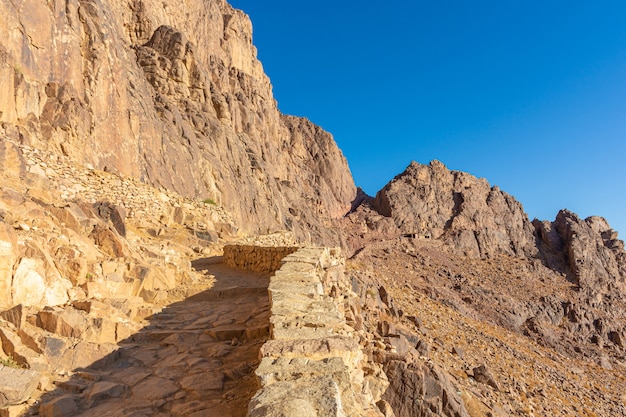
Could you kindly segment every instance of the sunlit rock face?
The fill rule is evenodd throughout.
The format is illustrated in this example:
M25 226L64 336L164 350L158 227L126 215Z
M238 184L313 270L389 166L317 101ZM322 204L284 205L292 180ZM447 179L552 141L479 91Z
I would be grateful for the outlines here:
M138 178L147 183L168 188L190 197L209 198L231 210L243 231L253 232L292 228L301 239L334 242L338 239L322 227L325 219L345 214L356 193L347 162L329 134L305 120L281 115L272 94L272 86L256 56L256 49L252 43L252 27L248 16L223 1L185 1L175 7L155 1L95 1L43 2L30 1L0 4L0 26L7 29L7 36L0 40L0 133L9 139L69 156L77 162Z

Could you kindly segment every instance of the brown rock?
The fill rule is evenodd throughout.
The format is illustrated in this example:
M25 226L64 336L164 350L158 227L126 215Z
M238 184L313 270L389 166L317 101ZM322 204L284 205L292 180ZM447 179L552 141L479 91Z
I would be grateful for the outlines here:
M436 415L462 417L470 417L458 395L456 389L445 374L437 366L417 364L410 365L405 362L396 360L391 360L386 363L384 368L390 383L389 387L382 398L394 409L396 417L407 417Z
M75 395L62 395L40 405L39 410L39 415L42 417L61 417L74 415L74 414L79 411L77 404Z
M125 252L125 246L120 237L108 227L105 227L99 224L96 224L90 236L103 252L110 256L110 257L117 258L124 256Z
M69 246L60 246L54 255L54 262L57 269L61 275L68 279L74 286L79 286L84 285L87 281L87 275L88 271L87 262L84 256L77 248Z
M486 180L476 178L466 173L448 170L443 164L433 160L428 166L412 162L407 169L378 192L373 205L381 214L393 218L402 233L443 240L451 247L460 253L474 257L491 256L500 253L520 256L529 255L535 252L533 228L520 203L497 187L490 187Z
M20 303L19 305L4 311L0 311L0 318L5 320L13 324L18 330L22 328L24 321L23 307Z
M86 329L88 324L86 319L79 311L69 307L64 309L57 307L47 307L37 313L37 325L47 331L61 336L75 338L80 338Z
M105 399L112 398L118 398L124 394L127 389L126 385L119 383L112 382L106 381L100 381L93 384L86 394L88 400L92 405L96 403Z
M0 6L1 25L14 35L1 39L0 49L7 52L1 58L0 120L4 130L23 143L50 150L101 170L116 172L177 191L185 196L210 198L231 210L239 224L249 231L291 228L302 238L338 240L324 225L324 220L346 213L356 192L346 161L331 136L305 119L283 116L278 112L269 80L257 58L251 35L252 27L248 16L224 2L191 2L184 11L164 11L161 4L153 1L100 3L85 7L72 7L62 11L48 8L41 0L32 0L28 12L5 5ZM17 173L21 168L8 145L0 149L0 163ZM45 33L67 33L61 44ZM122 237L121 222L111 218ZM77 21L82 23L80 32L73 31ZM89 39L89 48L85 47L84 39Z
M138 384L132 388L133 395L139 398L151 400L164 398L177 392L178 388L175 383L168 379L153 376L144 379Z
M494 377L484 364L474 368L473 367L473 372L472 377L477 381L490 386L497 391L501 391L500 390L499 386Z

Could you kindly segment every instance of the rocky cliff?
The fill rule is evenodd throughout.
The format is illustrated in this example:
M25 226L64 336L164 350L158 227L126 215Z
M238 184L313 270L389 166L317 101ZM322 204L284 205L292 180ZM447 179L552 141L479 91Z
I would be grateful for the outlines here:
M146 183L170 189L188 197L213 200L231 210L240 228L246 232L293 228L300 238L318 241L335 240L323 225L324 219L345 213L356 192L346 161L330 135L306 120L281 115L273 98L271 84L256 56L249 17L222 0L190 1L174 5L148 0L119 1L79 0L48 2L28 0L0 3L0 81L0 135L20 143L64 155L83 164L137 178Z
M448 170L440 161L434 161L427 165L422 165L414 162L401 174L396 177L379 192L374 201L374 207L385 216L393 218L395 223L403 233L443 240L458 252L471 256L488 256L498 253L503 253L522 256L532 254L534 250L533 228L520 203L497 187L491 187L485 179L479 179L467 173Z

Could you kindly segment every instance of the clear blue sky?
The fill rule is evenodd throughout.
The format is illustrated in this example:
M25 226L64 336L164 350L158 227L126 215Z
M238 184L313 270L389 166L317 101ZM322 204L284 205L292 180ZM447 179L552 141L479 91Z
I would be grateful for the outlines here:
M531 218L553 220L560 208L568 208L583 217L601 215L626 238L626 1L404 1L374 2L352 1L234 0L230 3L250 14L253 22L253 38L282 112L307 117L333 134L348 160L356 183L372 196L413 160L424 163L436 158L452 169L462 170L485 179L518 198Z

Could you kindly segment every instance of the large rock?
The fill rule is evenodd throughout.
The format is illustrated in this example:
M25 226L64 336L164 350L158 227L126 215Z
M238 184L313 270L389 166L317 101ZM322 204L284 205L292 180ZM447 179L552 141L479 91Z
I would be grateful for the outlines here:
M47 273L44 262L40 259L22 258L19 263L14 275L12 289L12 304L22 304L26 306L39 306L46 305L51 306L63 304L69 300L68 291L72 286L70 281L52 272Z
M601 348L605 345L620 352L624 351L623 339L626 332L626 320L624 320L624 309L626 305L626 254L623 241L618 239L618 235L603 218L594 216L583 220L573 213L563 209L558 214L554 222L542 221L534 221L539 243L540 254L547 265L563 273L576 288L576 297L561 303L552 309L558 312L557 318L565 317L563 324L574 340L582 340L591 341Z
M441 162L433 161L428 166L412 162L406 170L395 178L376 194L374 205L378 212L393 219L403 233L418 236L444 240L450 247L463 254L474 257L494 255L500 253L519 256L531 255L536 251L533 228L520 203L497 187L491 187L485 179L479 179L463 172L448 170Z
M600 290L605 293L622 294L626 291L626 254L623 241L618 239L618 235L603 218L595 216L582 220L575 214L566 210L561 210L553 223L534 221L540 241L541 252L548 264L563 268L568 274L569 279L584 289L591 289L596 293Z
M388 377L390 385L383 397L391 406L397 417L432 417L436 416L457 417L470 417L462 400L457 393L457 389L443 371L433 364L411 364L404 361L390 360L385 365L385 371Z

